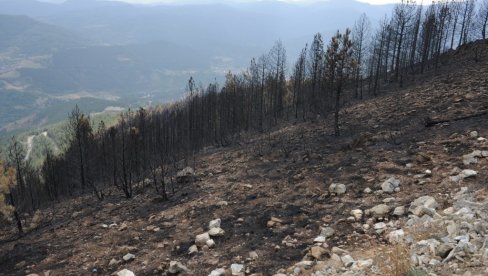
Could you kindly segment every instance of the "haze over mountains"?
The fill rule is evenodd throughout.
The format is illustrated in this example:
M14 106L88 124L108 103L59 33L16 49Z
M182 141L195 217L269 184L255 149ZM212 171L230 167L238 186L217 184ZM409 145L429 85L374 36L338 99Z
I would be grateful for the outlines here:
M257 57L267 51L275 41L281 39L287 50L289 62L294 60L301 48L311 41L315 33L321 32L327 40L337 29L351 26L361 13L366 12L373 25L390 10L392 6L373 6L351 0L296 4L273 1L242 3L222 1L218 3L147 6L108 1L72 0L57 4L26 0L0 0L0 135L16 130L39 126L64 119L71 108L77 103L86 112L99 112L110 106L136 106L176 99L182 97L188 77L192 76L200 83L207 83L215 80L220 81L228 70L239 71L246 67L252 57Z

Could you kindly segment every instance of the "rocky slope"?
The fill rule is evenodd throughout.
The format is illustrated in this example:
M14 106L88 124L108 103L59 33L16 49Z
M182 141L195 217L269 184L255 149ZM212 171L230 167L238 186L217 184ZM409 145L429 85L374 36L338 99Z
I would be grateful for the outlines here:
M0 274L5 275L170 275L174 274L207 275L404 275L409 271L410 275L482 275L488 273L487 223L488 191L485 187L488 179L488 121L485 115L425 127L425 117L440 120L470 116L488 110L488 60L471 62L467 53L466 62L459 62L447 72L417 80L415 85L346 107L341 114L343 137L335 138L328 119L285 126L267 135L246 139L239 145L221 149L209 148L196 157L195 173L197 180L176 187L176 194L167 202L150 192L150 186L130 200L125 200L117 192L101 203L89 196L61 203L38 212L32 223L34 230L18 241L0 243Z

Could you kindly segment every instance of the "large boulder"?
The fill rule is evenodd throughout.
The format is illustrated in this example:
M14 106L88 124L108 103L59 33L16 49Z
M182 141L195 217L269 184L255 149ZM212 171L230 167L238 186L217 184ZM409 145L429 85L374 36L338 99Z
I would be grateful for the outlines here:
M438 208L440 206L439 205L435 199L431 196L422 196L413 201L410 206L409 211L413 213L418 211L414 211L419 207L424 207L428 209L432 209L434 210Z

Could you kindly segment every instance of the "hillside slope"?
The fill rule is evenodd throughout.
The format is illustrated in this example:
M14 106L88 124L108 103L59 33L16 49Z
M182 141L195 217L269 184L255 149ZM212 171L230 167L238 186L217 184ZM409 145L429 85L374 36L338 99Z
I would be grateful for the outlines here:
M488 122L486 112L488 105L488 60L473 62L470 51L454 56L456 66L418 80L415 85L346 107L341 114L343 137L335 138L329 119L286 126L267 135L243 140L242 144L222 149L209 148L196 156L197 182L178 185L174 196L166 202L148 192L138 194L131 200L124 200L117 192L102 203L89 196L62 203L38 213L29 223L38 228L18 241L0 243L0 275L22 275L33 273L40 275L76 275L81 274L108 275L127 268L137 275L167 275L187 268L189 275L208 275L213 270L224 268L237 270L244 264L242 273L258 275L273 275L278 272L288 275L399 275L412 255L419 269L441 275L461 275L469 270L477 275L487 273L488 261L485 252L486 219L488 168L487 150ZM197 235L206 232L209 222L218 218L225 233L216 232L215 245L199 247L197 252L189 253ZM480 116L425 127L425 119L446 120L474 115ZM420 196L433 196L421 202L411 203ZM345 183L345 193L341 194L342 186L330 187L334 183ZM406 240L406 246L395 245L396 238ZM387 191L395 188L399 181L399 192Z

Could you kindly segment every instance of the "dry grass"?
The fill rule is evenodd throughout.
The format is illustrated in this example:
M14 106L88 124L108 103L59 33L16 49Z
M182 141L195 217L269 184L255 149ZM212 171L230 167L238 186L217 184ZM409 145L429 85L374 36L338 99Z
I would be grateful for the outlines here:
M382 249L377 256L375 261L382 275L395 276L405 276L411 270L410 259L411 252L410 251L410 247L404 243L398 243L392 246Z

